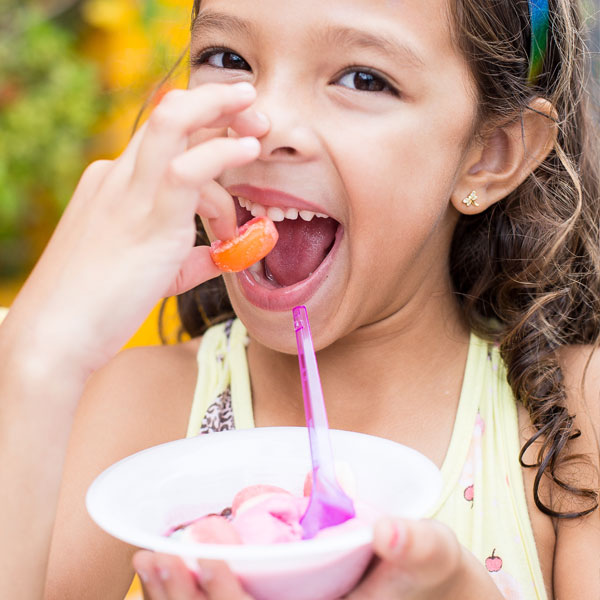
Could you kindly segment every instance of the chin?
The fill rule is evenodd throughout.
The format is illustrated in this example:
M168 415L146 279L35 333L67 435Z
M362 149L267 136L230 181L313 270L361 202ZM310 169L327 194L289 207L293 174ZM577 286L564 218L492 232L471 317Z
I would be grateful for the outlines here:
M276 351L288 354L297 354L297 349L292 314L292 307L303 304L307 307L315 347L317 351L330 345L343 335L339 307L342 301L345 288L345 278L328 278L311 297L295 303L284 310L270 310L257 306L248 299L244 288L240 285L238 274L227 274L225 278L228 294L235 312L246 327L250 336L259 343Z

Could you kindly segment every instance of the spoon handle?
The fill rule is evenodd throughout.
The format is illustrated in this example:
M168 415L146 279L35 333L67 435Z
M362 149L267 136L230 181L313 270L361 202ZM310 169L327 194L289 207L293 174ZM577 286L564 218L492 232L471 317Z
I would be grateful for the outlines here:
M328 431L328 423L318 369L308 319L306 306L298 306L293 309L294 326L296 335L305 412L308 428L313 468L313 477L318 476L331 482L336 481L332 451Z

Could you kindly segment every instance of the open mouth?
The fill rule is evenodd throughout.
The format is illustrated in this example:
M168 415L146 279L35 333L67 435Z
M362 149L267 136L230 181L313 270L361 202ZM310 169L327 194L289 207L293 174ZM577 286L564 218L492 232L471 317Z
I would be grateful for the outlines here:
M311 277L327 257L335 244L340 223L327 215L290 207L265 206L235 195L237 223L238 228L255 216L267 216L275 223L279 236L276 246L265 258L246 270L257 284L268 289L277 289L295 285Z

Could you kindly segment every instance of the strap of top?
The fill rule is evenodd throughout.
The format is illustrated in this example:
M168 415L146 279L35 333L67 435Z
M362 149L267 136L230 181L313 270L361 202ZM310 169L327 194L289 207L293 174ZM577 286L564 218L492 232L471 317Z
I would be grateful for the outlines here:
M479 406L480 394L488 356L488 343L471 332L467 359L463 379L459 402L451 438L441 469L444 484L438 502L430 512L430 516L435 515L451 494L458 480L469 450L473 428L475 423Z
M248 341L247 332L240 320L236 319L210 327L204 335L197 355L199 375L197 380L187 433L187 437L195 436L201 431L203 420L209 408L217 399L225 397L230 401L236 429L246 429L254 427L249 373L246 356L246 348Z

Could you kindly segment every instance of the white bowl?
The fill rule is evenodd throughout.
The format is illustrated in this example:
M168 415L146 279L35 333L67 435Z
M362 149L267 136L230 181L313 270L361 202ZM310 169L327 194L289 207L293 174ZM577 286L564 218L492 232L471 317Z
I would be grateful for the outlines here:
M86 501L88 511L95 522L108 533L134 546L181 556L192 567L194 558L225 560L241 580L246 590L257 600L330 600L341 597L355 586L371 559L372 527L368 524L343 534L293 543L266 545L230 545L190 543L167 538L163 535L170 527L231 505L234 495L243 487L256 484L269 484L282 487L301 496L305 475L311 469L307 428L280 427L222 432L174 441L141 451L114 464L97 477L88 490ZM347 431L331 430L332 447L336 461L347 461L356 479L356 499L384 514L413 518L422 517L433 507L440 493L442 482L440 472L430 460L413 449L382 438Z

